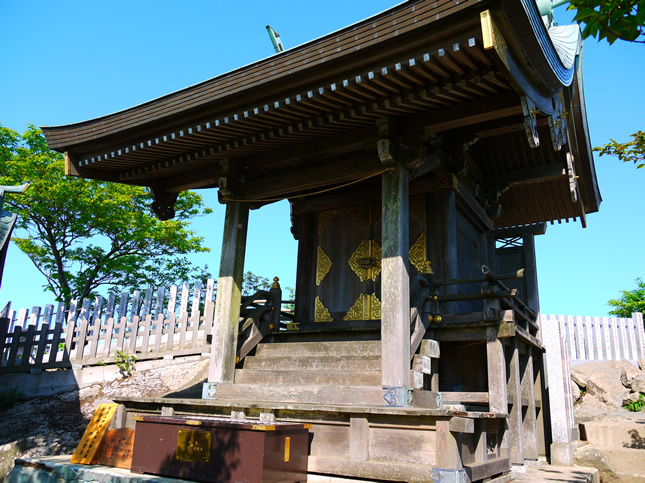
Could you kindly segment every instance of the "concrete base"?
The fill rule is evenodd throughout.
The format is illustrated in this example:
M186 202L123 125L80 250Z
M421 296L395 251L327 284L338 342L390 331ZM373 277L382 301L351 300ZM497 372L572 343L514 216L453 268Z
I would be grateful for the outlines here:
M175 479L148 475L136 475L125 469L96 465L91 466L74 464L69 463L71 456L59 456L17 459L14 468L5 479L4 483L21 483L36 482L43 483L76 482L109 483L145 483L149 482L162 483L178 483L186 480Z
M552 443L550 448L551 452L551 457L550 464L557 466L573 466L574 443Z

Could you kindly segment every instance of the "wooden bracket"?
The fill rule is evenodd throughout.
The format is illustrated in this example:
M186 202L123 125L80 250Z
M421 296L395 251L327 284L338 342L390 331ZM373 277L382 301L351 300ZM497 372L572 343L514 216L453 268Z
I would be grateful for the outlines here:
M387 138L377 140L377 148L379 160L385 165L394 165L400 159L400 155L398 147L392 140Z
M524 117L524 124L525 130L530 147L534 148L538 147L540 143L537 128L537 117L538 109L534 103L527 96L522 96L521 100Z
M239 183L234 179L227 176L218 178L218 184L219 192L221 196L224 200L234 200L239 198L238 194L239 192Z
M553 97L554 113L548 117L552 143L555 151L560 151L562 146L567 143L567 135L566 114L563 105L562 93L560 92Z
M578 183L577 181L578 177L575 172L575 168L573 155L569 152L566 153L567 167L567 172L569 180L569 187L570 195L572 203L577 203L578 199Z
M164 221L174 218L175 214L174 205L177 201L178 193L173 193L154 187L150 187L150 190L153 200L150 206L155 215L161 220Z
M79 177L81 176L77 168L74 164L72 160L72 155L67 151L65 151L64 156L64 176L72 176Z

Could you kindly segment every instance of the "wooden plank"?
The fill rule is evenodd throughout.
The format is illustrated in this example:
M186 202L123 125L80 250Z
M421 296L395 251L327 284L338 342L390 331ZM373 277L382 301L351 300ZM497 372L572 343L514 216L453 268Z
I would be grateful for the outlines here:
M104 337L104 343L103 354L106 358L110 356L112 345L112 341L114 337L114 317L108 317L106 321Z
M613 347L611 341L611 329L609 325L609 319L606 317L602 317L600 320L602 337L603 341L603 360L611 360L613 357Z
M432 373L432 358L428 356L418 354L413 357L413 370L421 373L431 375Z
M467 404L489 404L488 392L442 392L443 396L444 402L460 403Z
M509 472L512 466L509 458L499 458L484 463L469 465L464 465L465 469L470 481L477 481L484 480L495 475L504 474ZM493 481L500 481L496 479Z
M178 324L179 340L179 349L181 350L185 348L186 333L188 328L188 314L187 310L182 309L182 310L177 323Z
M367 419L363 417L351 417L350 422L349 459L365 461L369 459L369 444L370 440L369 433L370 428Z
M420 350L420 354L428 357L435 358L440 358L440 345L438 341L431 339L425 339L421 341Z
M148 352L150 342L152 319L152 315L148 312L145 317L143 324L142 335L141 352L144 353ZM150 295L152 292L150 289Z
M474 419L469 418L457 417L452 417L449 421L449 430L452 432L463 433L467 433L471 434L474 433L475 429Z
M10 319L7 317L0 317L0 368L5 360L5 350L7 353L8 358L9 346L7 343L7 338L9 337L9 333Z
M604 352L603 347L603 338L602 331L601 322L599 317L592 317L593 338L594 354L594 360L605 360Z
M437 430L436 439L436 466L443 469L460 469L464 466L461 458L460 445L456 435L450 431L450 419L439 419L436 423Z
M49 357L47 363L52 364L56 362L59 350L59 346L64 339L62 337L62 328L63 324L59 322L55 323L50 344L50 348ZM63 345L63 350L65 353L66 349Z
M85 318L79 318L78 322L79 322L78 338L77 339L75 348L76 350L74 360L80 360L83 358L84 354L88 328L88 320Z
M636 335L637 354L638 360L645 358L645 330L643 322L643 317L642 313L633 313L632 316L636 329Z
M129 343L128 354L135 354L138 340L140 324L140 315L134 315L130 324L130 331L128 332L129 338Z
M7 366L11 367L16 365L17 356L19 347L20 337L22 333L22 329L20 326L16 325L13 330L11 338L12 340L9 350L9 355L7 361Z
M38 342L36 356L34 362L35 365L42 365L49 334L49 323L43 323L39 331L35 332L38 337Z
M630 360L634 361L638 361L636 346L636 337L634 323L634 318L625 319L626 331L626 336L627 334L629 352L630 356Z
M189 294L190 290L188 284L189 283L183 282L182 287L180 307L180 316L188 312L188 308Z
M87 356L91 358L96 357L98 350L99 343L101 330L101 318L93 318L94 323L87 328L90 332L90 336L87 338L90 344L89 351Z
M162 339L164 330L164 325L165 321L163 311L158 313L157 318L155 324L155 332L154 352L159 352L161 348Z
M590 317L583 316L581 319L584 335L584 339L586 360L595 360L594 342L593 333L592 321Z
M115 321L114 329L116 333L116 351L124 351L124 347L126 331L127 327L127 320L126 316L122 316L118 321L119 322Z
M381 299L382 385L386 387L410 387L410 338L409 249L409 172L399 163L392 170L382 174L382 246Z
M209 383L233 382L234 376L241 297L241 290L243 274L249 211L248 205L236 202L232 202L227 204L220 266L211 351L208 380Z
M69 463L90 465L92 460L99 448L101 442L116 411L118 404L103 403L98 406Z
M34 337L36 329L35 325L29 325L26 331L22 330L21 338L24 338L24 343L20 343L23 347L22 355L19 366L25 367L28 366L30 362L31 352L34 342Z

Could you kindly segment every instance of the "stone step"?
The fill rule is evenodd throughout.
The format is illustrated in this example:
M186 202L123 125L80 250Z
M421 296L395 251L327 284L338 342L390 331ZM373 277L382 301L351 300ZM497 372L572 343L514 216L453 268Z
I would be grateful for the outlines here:
M380 356L381 352L381 341L334 341L332 342L305 342L267 343L258 345L255 356L258 357L299 357L322 356Z
M289 356L271 357L265 356L259 357L253 356L249 356L245 358L243 365L244 369L271 369L294 370L344 370L348 369L359 370L381 370L381 360L380 356L346 356L342 358L335 356L327 356L293 357Z
M362 386L378 386L381 382L381 374L380 370L305 370L275 370L237 369L235 375L235 382L241 384L280 385L339 385Z
M601 450L609 462L614 466L616 473L622 473L642 477L641 481L645 481L645 449L628 448L614 449L603 448Z
M381 407L387 406L384 397L386 390L378 386L311 385L268 385L235 383L235 384L220 383L216 387L215 400L230 401L254 401L254 404L273 403L312 404L330 406L358 406ZM439 394L428 391L413 390L413 401L412 406L416 408L438 409L440 405Z
M586 422L581 424L581 438L598 448L620 449L625 448L645 449L645 417L644 419L619 421L594 421Z

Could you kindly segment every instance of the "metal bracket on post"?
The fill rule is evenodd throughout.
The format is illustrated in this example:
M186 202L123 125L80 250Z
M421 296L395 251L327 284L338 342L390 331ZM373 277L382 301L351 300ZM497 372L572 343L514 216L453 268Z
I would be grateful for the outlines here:
M465 469L450 469L434 468L431 477L433 482L450 483L465 483L468 481L467 476Z
M216 399L215 396L217 391L216 387L216 383L206 382L204 384L203 382L202 395L202 399L208 399L212 400Z
M383 387L386 389L386 393L383 396L389 406L394 407L410 407L413 399L412 394L412 388L408 387Z

